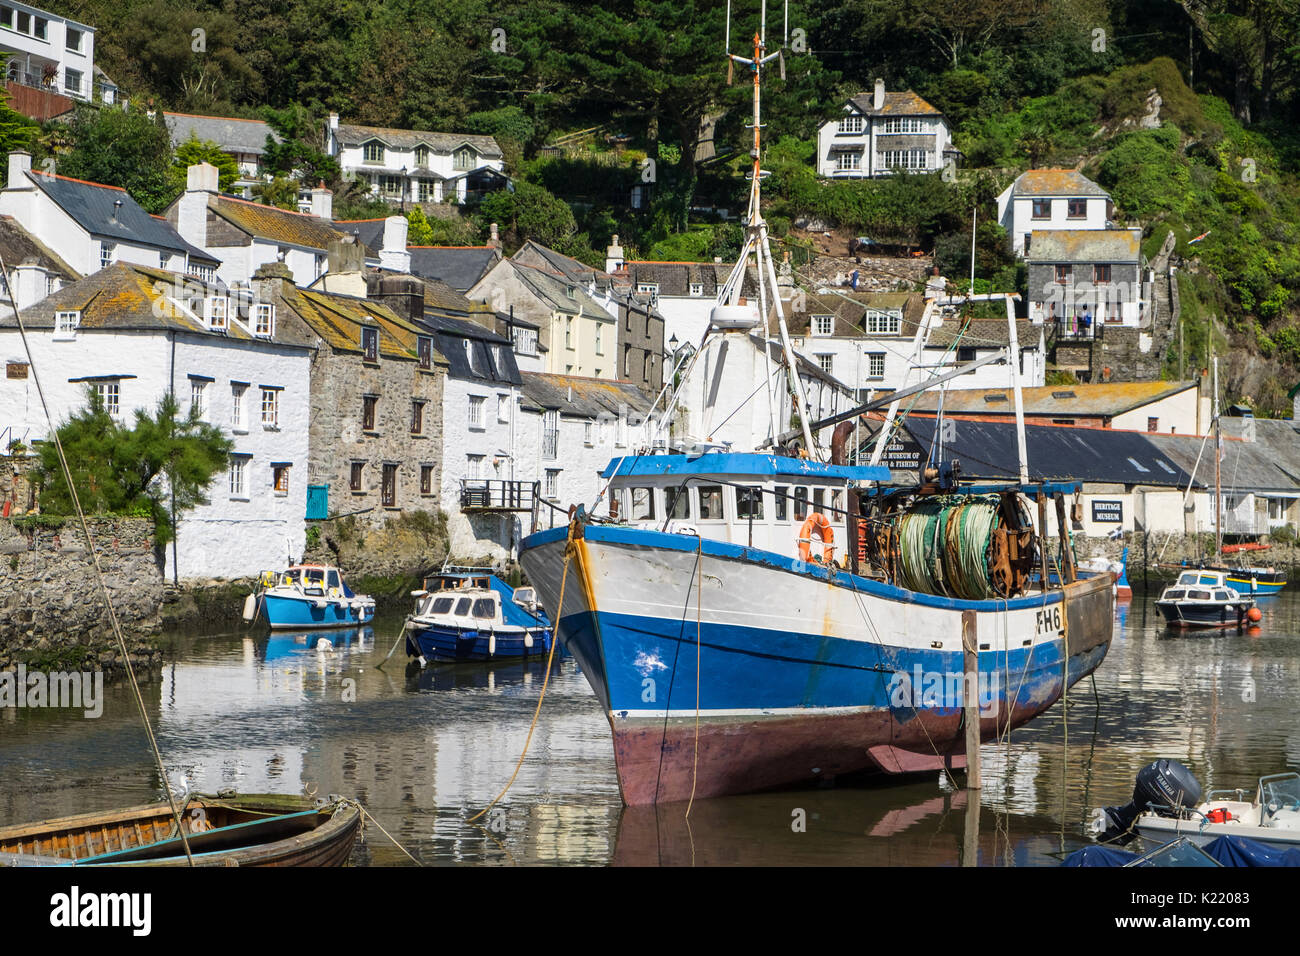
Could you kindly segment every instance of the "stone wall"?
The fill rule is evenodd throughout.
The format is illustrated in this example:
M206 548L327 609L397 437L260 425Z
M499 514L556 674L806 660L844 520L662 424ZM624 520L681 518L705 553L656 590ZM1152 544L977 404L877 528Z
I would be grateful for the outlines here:
M120 666L119 653L93 565L88 556L79 524L72 518L58 527L26 527L29 521L0 520L0 669L23 661L39 666L58 666L65 669L100 668L110 671ZM115 612L126 636L134 664L147 665L161 663L161 653L149 637L162 627L159 612L164 590L162 570L153 545L154 525L150 519L133 517L95 517L88 521Z

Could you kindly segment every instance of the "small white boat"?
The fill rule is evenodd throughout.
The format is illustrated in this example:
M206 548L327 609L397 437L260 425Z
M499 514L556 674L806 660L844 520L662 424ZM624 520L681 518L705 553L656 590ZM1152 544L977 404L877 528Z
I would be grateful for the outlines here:
M1300 847L1300 773L1287 772L1260 777L1253 800L1246 800L1247 792L1242 790L1210 791L1206 800L1193 809L1186 809L1180 816L1163 816L1149 809L1138 817L1134 826L1139 835L1149 840L1164 842L1184 837L1203 845L1223 835L1243 837L1282 848Z
M245 620L254 620L260 608L272 629L292 628L311 629L357 626L368 623L374 618L375 602L370 596L353 593L337 568L323 565L304 564L291 567L280 573L266 571L261 574L262 589L254 600L252 594L245 608Z
M1247 622L1256 623L1263 617L1251 597L1244 597L1228 583L1226 572L1205 569L1181 573L1174 584L1165 589L1156 604L1169 626L1187 628L1243 628Z

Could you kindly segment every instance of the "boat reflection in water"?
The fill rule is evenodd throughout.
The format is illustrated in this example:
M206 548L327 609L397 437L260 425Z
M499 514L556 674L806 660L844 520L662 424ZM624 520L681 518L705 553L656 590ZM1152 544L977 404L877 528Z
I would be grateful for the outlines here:
M258 658L266 663L290 660L312 653L320 654L330 652L370 650L374 642L374 631L371 625L344 629L315 630L296 632L272 632L257 642Z
M408 663L406 673L409 686L422 691L482 690L491 692L517 685L527 686L535 682L539 688L546 671L546 659L534 660L530 659L499 663L480 662L436 665L422 668L414 661Z

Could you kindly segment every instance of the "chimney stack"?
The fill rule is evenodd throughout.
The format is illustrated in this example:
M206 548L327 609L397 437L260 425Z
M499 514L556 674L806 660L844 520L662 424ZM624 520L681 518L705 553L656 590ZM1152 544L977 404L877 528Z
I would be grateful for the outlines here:
M364 274L364 249L356 240L354 236L344 235L339 239L331 240L328 247L328 270L321 278L321 287L326 292L348 295L364 299L368 296Z
M187 167L187 191L181 195L177 206L176 231L189 243L200 248L207 248L207 222L209 198L218 194L219 174L215 166L203 162Z
M7 188L22 188L28 185L23 174L31 170L31 154L24 151L16 150L9 153Z
M328 220L332 220L332 192L320 181L318 187L311 190L311 211L312 215Z
M497 249L501 249L501 243L499 237L498 224L494 222L490 224L490 235L487 244L490 248Z
M624 255L624 251L619 242L619 238L618 234L614 234L608 247L606 255L605 272L609 273L613 273L623 268L625 264Z
M873 110L877 112L883 110L885 99L885 81L881 78L877 78L874 85Z
M402 273L410 273L410 254L407 250L407 244L409 221L401 215L393 215L385 219L380 259L381 267Z

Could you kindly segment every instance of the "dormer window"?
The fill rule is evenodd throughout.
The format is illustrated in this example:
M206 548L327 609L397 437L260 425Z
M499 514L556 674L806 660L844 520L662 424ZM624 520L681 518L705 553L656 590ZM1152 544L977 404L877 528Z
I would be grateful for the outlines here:
M638 295L656 295L658 290L657 284L653 283L638 283L636 289Z
M839 122L838 132L845 134L859 134L863 132L863 127L864 117L858 114L853 114L842 117Z
M456 151L454 155L454 168L458 170L466 170L474 168L476 157L475 151L471 148L467 146Z
M812 327L814 335L828 336L832 334L833 330L833 323L834 319L832 315L814 315L812 318Z
M577 297L576 292L576 287L570 286L566 288L566 294L568 299L572 300L576 300Z
M416 167L425 168L429 167L430 151L429 147L421 145L416 147L414 153L414 161Z
M385 147L381 142L372 140L363 145L363 158L365 162L372 163L382 163L384 160Z
M274 335L275 321L275 305L270 303L254 303L253 308L253 331L255 335L269 338Z
M212 296L205 299L205 316L208 328L213 331L228 331L229 299L224 296Z
M691 283L689 289L690 296L695 297L703 296L703 285L700 283Z
M54 339L66 341L76 340L76 331L79 326L81 317L80 311L59 311L55 313Z
M378 330L374 328L363 327L361 333L361 338L364 361L375 363L379 361L378 342Z

